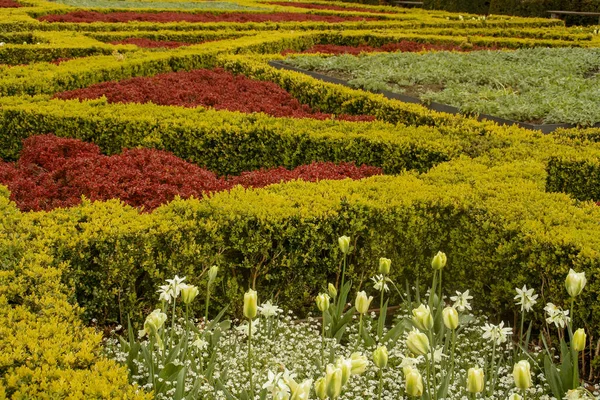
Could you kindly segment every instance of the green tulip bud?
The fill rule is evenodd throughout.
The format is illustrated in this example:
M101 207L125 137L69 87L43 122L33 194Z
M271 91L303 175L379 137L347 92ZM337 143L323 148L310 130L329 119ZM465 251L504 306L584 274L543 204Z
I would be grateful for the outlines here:
M199 291L197 287L192 285L182 284L181 291L182 300L184 304L189 305L196 297L199 293Z
M434 323L432 315L429 307L422 304L416 309L412 310L413 317L412 319L415 325L420 329L426 331L432 328Z
M513 377L515 382L515 385L518 389L525 390L532 386L532 381L529 362L526 360L522 360L514 365L513 373Z
M514 393L513 394L509 396L508 400L523 400L522 396L518 395L520 394Z
M324 293L320 293L316 298L316 303L318 307L318 308L321 312L325 312L329 307L330 303L330 299L328 295Z
M249 291L245 293L244 298L244 304L243 308L244 316L250 320L256 317L257 313L257 292L249 288Z
M565 282L565 286L568 293L573 298L577 296L581 293L587 282L587 280L585 276L585 272L577 273L571 268Z
M467 391L471 393L479 393L483 391L484 387L484 374L483 369L479 368L469 368L467 376Z
M406 392L409 396L414 397L421 397L423 394L423 382L421 374L416 369L412 369L405 377Z
M334 367L333 365L329 364L326 369L325 383L327 396L331 399L335 399L341 395L342 387L342 369Z
M315 390L317 397L321 400L325 400L327 397L327 390L326 381L324 377L318 379L315 383Z
M415 329L414 329L408 334L407 341L407 346L410 351L416 355L426 355L430 349L430 345L428 337L423 333Z
M459 322L458 313L454 307L446 307L442 312L443 322L447 329L454 330L459 326Z
M333 284L329 283L328 286L328 288L329 296L334 299L336 298L338 293L337 290Z
M385 275L389 275L391 267L391 260L387 258L380 258L379 261L379 273Z
M438 252L434 257L431 264L433 269L436 270L440 270L444 268L446 264L447 260L447 258L446 254L440 251L438 251Z
M373 360L375 364L379 369L383 369L386 368L388 360L388 354L387 347L385 346L380 346L374 351L373 356Z
M368 366L368 361L367 357L362 355L361 353L356 352L352 354L350 359L351 363L351 371L352 375L359 375L363 374L366 370Z
M208 284L209 286L213 284L217 276L219 268L215 265L210 268L208 274L208 279L209 277Z
M573 334L572 345L573 350L577 352L583 351L585 349L586 341L586 334L584 329L580 328Z
M364 314L367 313L371 302L374 298L372 296L368 297L367 296L365 291L362 291L358 293L355 301L355 305L356 309L360 314Z
M346 236L343 236L338 238L339 247L343 254L348 254L350 247L350 238Z
M158 347L163 350L164 346L161 337L158 333L158 331L163 325L168 316L159 309L155 309L152 313L148 315L143 325L143 329L138 332L139 339L147 335L148 337L153 336L157 342Z

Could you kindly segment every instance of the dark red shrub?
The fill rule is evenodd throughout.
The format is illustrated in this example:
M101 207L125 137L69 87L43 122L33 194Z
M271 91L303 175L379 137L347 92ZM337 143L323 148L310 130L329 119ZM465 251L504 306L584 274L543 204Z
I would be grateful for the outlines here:
M372 13L395 14L394 12L388 11L377 11L375 10L357 7L344 7L332 5L322 4L303 3L282 1L275 1L273 2L269 2L266 4L276 5L309 9L317 9L324 10L343 11L363 12Z
M16 1L14 0L0 0L0 8L15 8L22 7L22 5Z
M110 103L153 103L159 105L193 107L202 106L222 110L238 111L247 113L261 112L278 117L328 119L333 116L312 109L307 105L303 105L275 83L250 79L243 75L235 75L222 69L207 70L207 69L160 74L150 77L138 77L116 82L106 82L93 85L87 88L64 92L56 94L54 98L65 99L95 99L104 95ZM373 116L356 116L340 115L339 119L351 121L373 121Z
M8 186L12 199L22 211L50 210L59 207L69 207L80 203L82 195L92 200L120 199L125 203L149 211L172 200L176 196L201 198L203 194L227 190L236 185L247 187L263 187L270 184L297 179L312 181L327 179L362 178L383 173L380 168L364 166L358 167L350 163L335 164L327 162L321 162L299 167L291 171L284 168L246 172L239 176L220 178L213 173L176 157L171 153L149 149L125 150L121 155L103 156L96 145L82 142L78 140L61 138L51 135L29 137L25 140L19 161L15 163L0 162L0 183Z
M360 45L354 46L342 45L324 44L315 45L301 53L345 54L358 55L361 53L380 52L410 52L433 51L463 51L496 50L496 47L485 47L474 45L438 44L421 43L413 41L404 40L396 43L389 43L379 47L375 47L367 45ZM295 53L293 50L285 50L282 54L288 54Z
M176 48L184 46L188 46L192 44L190 43L181 42L175 41L163 41L155 40L144 38L129 38L121 40L109 42L114 45L125 44L132 44L144 48Z
M376 20L376 18L353 17L349 16L321 15L285 12L275 13L243 13L239 12L225 13L212 13L208 12L198 13L170 12L136 12L132 11L103 13L94 11L76 11L65 14L50 14L37 18L41 21L52 22L68 22L83 23L102 22L117 23L134 21L141 22L152 22L157 23L180 22L202 23L219 22L241 23L252 22L296 22L313 21L333 23L352 21Z

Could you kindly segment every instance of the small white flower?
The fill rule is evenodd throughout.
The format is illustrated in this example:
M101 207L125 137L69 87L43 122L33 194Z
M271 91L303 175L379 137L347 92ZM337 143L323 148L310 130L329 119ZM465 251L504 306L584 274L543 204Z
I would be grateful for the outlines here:
M377 291L382 291L382 289L387 292L389 289L387 282L392 282L391 279L390 279L383 275L377 275L371 278L371 279L375 284L373 288Z
M501 321L499 325L495 325L486 323L482 328L484 332L482 337L485 339L490 339L498 345L507 342L507 336L512 334L512 328L504 328L504 321Z
M525 284L522 289L516 288L517 295L513 298L516 300L520 300L516 304L521 306L521 312L527 312L531 311L533 306L537 303L536 299L538 298L538 294L534 294L534 288L527 289Z
M262 315L267 318L275 316L279 313L283 312L283 310L277 306L272 304L271 301L267 301L257 308L261 314Z
M200 337L198 337L191 345L197 348L201 351L206 350L208 347L208 343L204 338Z
M467 309L472 310L469 300L473 299L473 297L469 295L469 290L467 290L463 293L456 291L457 295L455 296L450 297L450 299L454 302L453 306L459 311L463 312Z

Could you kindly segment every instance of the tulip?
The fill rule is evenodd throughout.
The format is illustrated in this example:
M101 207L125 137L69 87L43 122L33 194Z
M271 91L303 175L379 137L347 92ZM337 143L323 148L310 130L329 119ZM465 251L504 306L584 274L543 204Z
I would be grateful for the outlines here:
M330 303L330 299L328 295L324 293L320 293L316 298L316 303L318 307L318 308L321 312L325 312L329 307Z
M526 360L522 360L514 365L513 373L513 377L515 382L515 385L518 389L525 390L532 386L532 381L529 362Z
M357 295L355 302L355 306L357 311L361 314L363 314L367 313L371 302L374 298L372 296L368 297L367 296L365 291L360 291Z
M442 312L443 322L447 329L454 330L458 327L459 323L458 314L455 308L451 307L446 307Z
M410 351L416 355L426 355L430 349L430 345L428 337L424 333L420 332L414 329L408 334L407 341L407 346Z
M523 400L522 396L516 393L513 393L513 394L509 396L508 400Z
M585 329L580 328L573 334L572 343L572 349L577 352L583 351L585 349L586 341L586 334L584 330Z
M432 328L434 323L432 315L429 307L422 304L416 309L412 310L413 317L412 319L415 325L420 329L426 331Z
M143 329L138 332L138 336L141 338L148 334L149 337L154 336L160 349L163 349L164 347L163 341L158 333L158 331L164 324L167 318L167 314L162 313L160 309L155 309L151 314L147 316L143 326Z
M249 319L254 319L257 314L257 292L249 288L249 291L245 293L244 297L244 301L243 312L245 317Z
M368 361L367 357L357 352L354 353L353 352L350 359L351 363L351 371L352 375L362 375L366 370L368 366Z
M343 236L338 238L338 242L340 249L341 250L343 254L348 254L350 247L350 238L346 236Z
M318 379L315 383L315 390L317 397L321 400L325 400L327 397L327 390L326 381L324 377Z
M380 346L374 351L373 356L373 360L375 364L379 369L383 369L386 368L388 360L388 354L387 347L385 346Z
M380 258L379 261L379 273L385 275L389 275L391 267L391 260L387 258Z
M213 266L209 269L208 276L209 280L208 281L208 285L212 285L214 282L217 276L219 268L217 266Z
M352 363L350 359L339 358L334 366L342 371L342 386L345 386L349 379L352 374Z
M311 388L312 384L312 380L309 379L304 381L293 389L292 394L290 400L308 400L309 398Z
M423 383L421 375L416 369L412 369L405 378L406 390L405 390L408 395L412 397L421 397L423 394Z
M187 305L191 304L191 303L196 297L199 293L199 291L197 287L196 286L183 284L181 290L181 294L183 303Z
M447 262L447 258L446 254L440 251L438 251L438 252L434 257L431 264L433 269L436 270L440 270L444 268Z
M335 399L341 395L342 387L342 370L333 366L334 365L329 364L326 369L325 383L327 396L331 399Z
M581 293L587 282L585 275L585 272L577 273L571 268L565 282L565 286L568 293L572 298L577 297Z
M336 298L338 293L337 290L333 284L329 283L328 286L328 288L329 296L334 299Z
M484 387L484 374L483 369L479 368L469 368L467 376L467 391L471 393L478 393L483 391Z

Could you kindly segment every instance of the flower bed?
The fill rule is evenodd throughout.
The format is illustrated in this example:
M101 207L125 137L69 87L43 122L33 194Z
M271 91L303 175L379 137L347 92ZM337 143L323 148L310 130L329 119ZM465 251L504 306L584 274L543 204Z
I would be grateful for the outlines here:
M191 107L202 106L249 113L261 112L278 117L311 118L322 120L332 118L332 115L319 112L306 105L301 104L282 88L271 82L253 80L241 75L235 75L218 68L213 70L202 69L188 72L184 71L180 72L160 74L152 77L137 77L118 82L106 82L93 85L87 88L59 93L55 97L61 99L94 99L105 96L110 103L152 103L160 105ZM339 119L354 121L372 121L375 117L340 115Z
M14 0L0 0L0 8L15 8L22 7L22 5L16 1Z
M146 48L176 48L184 46L188 46L192 44L192 43L181 42L177 41L169 41L155 40L144 38L129 38L121 40L108 42L111 44L116 45L125 45L130 44L135 45L139 47Z
M600 122L600 109L596 100L596 94L600 87L597 77L600 66L600 50L593 48L535 48L510 51L484 51L461 54L444 52L434 52L421 54L405 53L382 54L359 57L316 57L312 56L296 57L287 61L294 66L302 69L319 71L348 80L351 86L370 90L386 90L419 98L425 102L436 102L456 107L466 114L483 114L528 123L593 125Z
M217 22L243 23L248 22L296 22L313 21L328 22L332 23L350 21L366 21L377 20L374 18L354 17L346 16L342 17L333 15L318 15L286 12L272 13L195 13L173 12L116 12L104 13L93 11L76 11L65 14L52 14L39 17L38 20L48 22L72 22L81 23L104 22L129 22L133 21L142 22L152 22L156 23L179 22L204 23Z
M267 4L308 9L326 10L341 11L365 12L372 13L377 13L394 14L394 12L388 11L382 11L364 8L356 7L346 7L324 4L301 3L297 2L283 1L276 1L272 2L268 2Z
M379 52L415 52L438 51L457 51L462 52L482 50L496 50L496 47L487 47L474 45L467 43L459 45L453 44L436 44L415 42L415 41L402 40L396 43L389 43L378 47L366 45L351 46L347 45L321 44L315 45L301 52L302 53L316 53L331 54L335 55L340 54L344 54L359 55L360 53ZM284 50L283 55L295 53L293 50Z
M220 178L214 173L178 158L170 153L151 149L125 150L122 155L108 156L102 155L98 146L73 139L60 138L50 135L31 137L25 140L20 160L16 163L0 163L0 183L7 185L11 193L11 197L22 211L50 210L55 208L72 206L80 203L82 194L92 200L105 200L117 198L130 205L150 210L170 201L176 196L202 198L204 193L227 190L237 185L259 188L270 184L299 179L307 181L316 181L326 179L358 179L383 173L380 168L364 166L358 167L351 163L336 164L327 162L300 166L291 171L283 168L245 172L239 176Z

